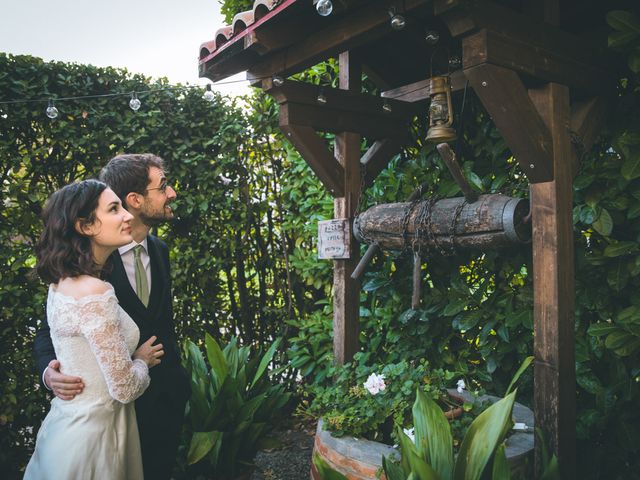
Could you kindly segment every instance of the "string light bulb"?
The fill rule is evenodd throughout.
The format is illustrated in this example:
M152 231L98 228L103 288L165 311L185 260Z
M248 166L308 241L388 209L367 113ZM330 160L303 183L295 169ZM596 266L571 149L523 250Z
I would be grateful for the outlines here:
M324 17L328 16L332 13L333 7L331 0L318 0L315 5L316 6L316 10L319 15Z
M397 13L395 7L391 7L388 12L391 19L390 23L392 28L397 31L404 29L406 25L406 21L403 15Z
M206 89L202 97L205 100L209 102L213 102L215 98L215 96L213 92L210 84L206 84Z
M425 39L428 45L434 45L438 43L440 36L438 32L434 30L429 30L426 32Z
M50 99L48 105L46 109L46 116L51 119L54 119L58 117L59 112L57 108L55 107L53 99Z
M316 99L319 104L324 105L327 103L327 99L324 93L324 92L323 88L320 88Z
M138 111L141 106L141 103L137 96L136 92L132 92L130 101L129 102L129 106L134 112Z

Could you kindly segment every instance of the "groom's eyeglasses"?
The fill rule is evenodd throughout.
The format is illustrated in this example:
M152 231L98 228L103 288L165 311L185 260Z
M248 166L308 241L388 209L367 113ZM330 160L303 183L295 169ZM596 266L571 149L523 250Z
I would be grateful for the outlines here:
M149 188L148 187L145 191L159 190L163 193L165 193L167 188L167 187L171 186L166 182L168 181L164 180L159 187Z

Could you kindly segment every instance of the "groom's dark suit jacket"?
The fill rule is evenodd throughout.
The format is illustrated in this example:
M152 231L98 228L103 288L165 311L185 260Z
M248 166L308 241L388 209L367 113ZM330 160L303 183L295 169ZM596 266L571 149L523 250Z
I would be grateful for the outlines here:
M112 253L112 271L104 278L113 285L120 305L136 323L140 331L140 344L153 335L158 336L158 342L163 344L165 353L160 364L150 369L151 384L144 394L136 401L136 410L141 438L145 478L169 478L176 452L185 405L190 393L190 387L188 378L180 363L180 356L176 339L173 318L169 259L167 244L150 234L147 239L152 281L148 307L144 306L131 286L118 251ZM50 362L56 356L50 337L48 325L45 321L43 326L36 336L34 350L38 368L41 374Z

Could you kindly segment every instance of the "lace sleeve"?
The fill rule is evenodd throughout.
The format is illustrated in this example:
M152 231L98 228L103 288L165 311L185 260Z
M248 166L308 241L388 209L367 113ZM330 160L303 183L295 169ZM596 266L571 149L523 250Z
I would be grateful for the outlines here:
M80 312L80 328L82 333L87 339L91 349L96 357L107 384L110 395L116 400L123 403L128 403L136 399L143 393L150 383L148 368L145 362L139 359L132 360L126 345L124 336L120 328L118 317L118 306L115 294L104 298L95 299L82 304Z

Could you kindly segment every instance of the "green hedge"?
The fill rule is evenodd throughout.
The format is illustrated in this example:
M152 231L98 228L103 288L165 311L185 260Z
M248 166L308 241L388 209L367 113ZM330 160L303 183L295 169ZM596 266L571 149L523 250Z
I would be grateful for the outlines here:
M218 96L210 103L202 99L203 89L169 85L166 80L154 81L122 70L61 63L47 63L34 57L0 54L0 97L1 101L43 99L41 102L0 103L0 391L0 471L12 478L26 462L37 428L47 407L47 394L39 387L31 356L33 337L43 317L46 288L32 273L34 264L33 246L41 227L39 213L47 196L64 184L96 174L109 158L120 152L153 152L163 157L178 191L175 222L157 232L169 243L172 262L177 332L200 343L207 331L216 338L238 336L247 344L263 345L281 333L287 319L309 309L322 292L303 286L285 266L295 247L295 226L285 232L279 227L283 218L290 215L279 184L290 163L282 149L272 144L276 113L271 103L255 98L253 111L247 112L231 100ZM56 102L60 115L53 121L44 115L48 98L106 95L115 93L126 94ZM129 94L136 90L143 106L136 113L128 107Z

